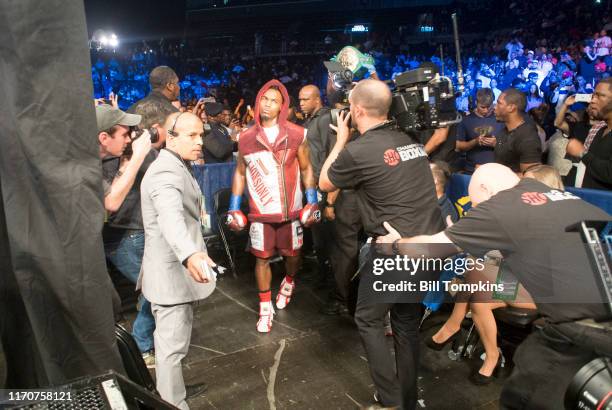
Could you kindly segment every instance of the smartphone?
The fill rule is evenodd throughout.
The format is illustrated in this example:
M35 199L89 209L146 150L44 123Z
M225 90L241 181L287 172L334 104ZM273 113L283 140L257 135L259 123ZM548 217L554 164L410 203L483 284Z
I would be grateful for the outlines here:
M206 278L209 282L216 281L217 277L216 276L216 272L204 261L202 261L201 266L202 272L206 275L205 280Z
M213 97L205 97L198 99L198 104L202 103L215 102L216 102L216 99Z
M251 110L251 106L249 105L247 105L247 110Z
M592 94L576 94L575 97L575 102L581 102L590 103L590 102L592 98Z

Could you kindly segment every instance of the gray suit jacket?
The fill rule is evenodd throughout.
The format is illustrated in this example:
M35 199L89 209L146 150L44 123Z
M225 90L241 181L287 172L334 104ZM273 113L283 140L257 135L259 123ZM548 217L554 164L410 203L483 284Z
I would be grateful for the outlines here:
M181 263L195 252L207 251L201 232L200 214L201 210L201 192L197 183L181 159L166 150L162 150L159 156L149 167L141 183L141 197L142 213L145 236L145 248L139 281L144 295L149 302L162 305L170 305L190 302L206 298L211 294L215 287L215 283L202 284L195 281Z

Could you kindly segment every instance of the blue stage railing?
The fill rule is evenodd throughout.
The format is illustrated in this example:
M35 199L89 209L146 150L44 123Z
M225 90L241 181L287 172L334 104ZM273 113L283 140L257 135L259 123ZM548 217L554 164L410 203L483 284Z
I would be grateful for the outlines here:
M207 211L211 216L212 227L216 232L216 220L213 200L215 192L223 188L230 188L232 184L232 179L236 163L232 163L210 164L198 166L194 166L194 174L204 196ZM457 206L461 214L465 211L469 210L470 206L468 195L468 187L470 179L470 175L453 174L447 191L449 199ZM601 208L612 215L612 192L600 190L571 188L567 188L567 190L577 195L586 201Z

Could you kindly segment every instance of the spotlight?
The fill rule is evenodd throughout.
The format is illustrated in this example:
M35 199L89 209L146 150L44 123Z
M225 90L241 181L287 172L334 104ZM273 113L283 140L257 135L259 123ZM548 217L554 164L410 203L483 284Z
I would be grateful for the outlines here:
M90 48L94 48L98 50L105 49L111 49L113 50L119 46L119 40L118 36L114 33L99 29L93 33L92 37L89 42Z
M108 43L112 48L116 48L119 44L119 41L116 35L114 34L112 34L110 40L109 38Z

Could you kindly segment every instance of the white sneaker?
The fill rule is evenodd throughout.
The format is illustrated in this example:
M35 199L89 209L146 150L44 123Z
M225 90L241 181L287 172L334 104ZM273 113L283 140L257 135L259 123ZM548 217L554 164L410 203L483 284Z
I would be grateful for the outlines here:
M258 332L263 333L267 333L271 331L272 325L273 317L275 313L271 302L260 302L259 319L257 323L257 328Z
M285 308L289 303L291 299L292 294L295 288L295 282L290 283L286 281L286 276L281 283L280 289L278 294L276 298L276 307L280 310Z

